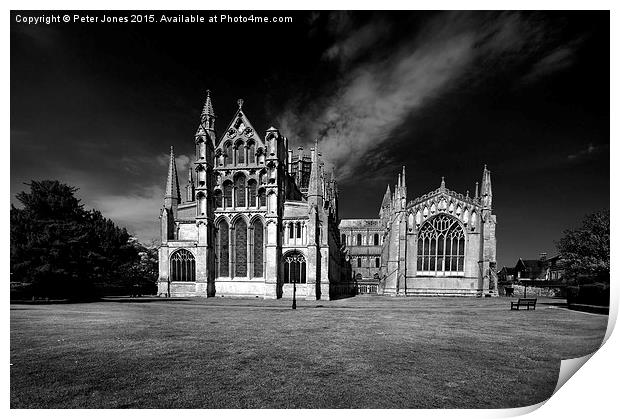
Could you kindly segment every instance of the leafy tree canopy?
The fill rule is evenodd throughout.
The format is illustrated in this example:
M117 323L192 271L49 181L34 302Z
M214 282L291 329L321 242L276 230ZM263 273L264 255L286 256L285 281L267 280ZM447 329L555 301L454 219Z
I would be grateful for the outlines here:
M565 230L564 235L556 244L565 266L565 274L568 279L579 283L598 282L609 283L610 273L610 212L606 210L586 216L581 227L574 229Z
M134 275L129 275L141 261L140 252L144 249L131 240L126 230L118 227L96 210L85 210L75 195L77 189L54 180L31 181L29 192L21 192L16 196L23 208L11 207L11 282L29 283L34 295L73 297L93 297L101 290L128 280L135 280Z

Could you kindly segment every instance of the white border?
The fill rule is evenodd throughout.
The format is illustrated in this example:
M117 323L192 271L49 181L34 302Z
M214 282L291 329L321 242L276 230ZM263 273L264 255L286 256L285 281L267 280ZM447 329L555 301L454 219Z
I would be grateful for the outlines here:
M181 0L173 2L157 0L145 1L122 1L116 0L84 2L72 1L54 1L53 9L109 10L113 9L124 10L134 9L153 10L158 9L181 10L186 9L269 10L390 10L407 9L430 10L444 9L491 10L501 9L532 10L611 10L611 75L618 75L618 30L617 1L565 1L561 2L544 0L498 1L439 1L412 2L385 0L378 2L319 0L302 4L288 1L238 1L233 4L221 0L214 2L204 2ZM494 410L356 410L353 414L362 418L375 418L379 415L389 415L395 418L409 418L412 414L421 417L441 417L468 418L516 416L534 410L530 417L612 417L617 411L615 404L617 396L616 384L618 380L619 364L617 357L620 345L617 334L609 336L617 317L619 292L615 279L611 289L612 303L606 343L557 393L539 409L533 407L518 409ZM44 416L60 414L65 417L81 417L85 414L97 417L140 415L167 419L171 413L191 417L202 417L206 414L227 417L239 414L245 414L260 418L288 416L293 412L264 410L256 411L205 411L183 410L175 412L160 410L129 411L123 410L56 411L40 410L36 411L14 410L10 414L16 417ZM8 134L10 126L10 68L6 63L9 53L9 29L7 24L3 32L2 45L4 92L4 108L2 114L4 132ZM6 193L2 221L5 240L3 244L2 265L7 275L9 264L9 218L10 196ZM12 1L7 2L6 19L10 20L9 9L26 10L49 9L51 4L41 1ZM9 338L3 347L5 362L3 372L5 383L2 395L3 406L9 410ZM297 417L332 416L350 415L349 411L337 410L310 411L299 410L294 412ZM615 212L618 196L613 183L610 195L612 241L618 230ZM10 171L9 141L4 141L3 182L9 192ZM617 115L618 84L612 76L611 85L611 115ZM618 258L612 244L612 279L616 275ZM611 118L611 138L617 138L617 122ZM618 165L611 165L611 179L618 179ZM9 318L2 325L5 338L9 336ZM612 161L617 155L617 148L613 142L610 144ZM5 298L5 314L9 313L8 292Z

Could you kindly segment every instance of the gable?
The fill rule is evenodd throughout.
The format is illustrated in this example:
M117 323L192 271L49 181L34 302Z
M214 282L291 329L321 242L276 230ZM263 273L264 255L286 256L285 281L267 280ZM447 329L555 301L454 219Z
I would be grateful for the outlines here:
M442 213L453 216L470 229L474 230L477 225L478 218L480 214L480 207L479 202L473 199L445 188L440 188L416 199L410 202L407 207L407 210L410 215L410 226L414 223L418 227L428 219L438 214Z
M265 148L264 142L249 120L241 108L239 108L236 113L217 143L216 148L221 148L226 143L230 141L233 144L239 141L247 142L247 141L252 140L256 143L256 148Z

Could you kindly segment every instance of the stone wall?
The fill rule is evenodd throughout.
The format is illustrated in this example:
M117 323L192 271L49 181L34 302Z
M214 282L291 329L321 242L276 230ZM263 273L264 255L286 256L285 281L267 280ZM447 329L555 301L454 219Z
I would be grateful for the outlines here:
M547 287L527 286L527 297L558 297L565 298L565 291L563 288L555 287ZM512 285L512 288L514 288L513 295L515 297L523 297L525 287L522 285ZM499 293L502 297L506 295L505 291L506 285L499 285Z

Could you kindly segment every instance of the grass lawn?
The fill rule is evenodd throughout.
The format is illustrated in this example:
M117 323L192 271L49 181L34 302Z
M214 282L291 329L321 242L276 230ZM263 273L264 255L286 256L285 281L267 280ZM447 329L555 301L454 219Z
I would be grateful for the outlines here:
M539 300L536 311L510 311L510 299L357 297L338 301L299 301L297 311L290 310L291 301L277 300L192 299L172 301L152 299L141 302L109 302L45 305L11 305L11 341L10 404L12 408L499 408L531 405L549 397L556 385L561 359L583 356L594 351L602 342L608 317L559 309Z

